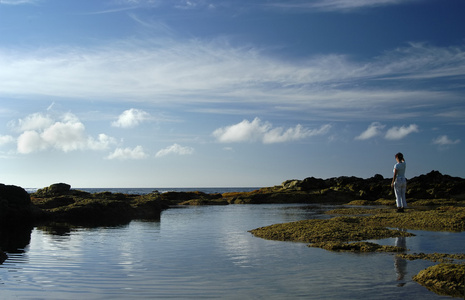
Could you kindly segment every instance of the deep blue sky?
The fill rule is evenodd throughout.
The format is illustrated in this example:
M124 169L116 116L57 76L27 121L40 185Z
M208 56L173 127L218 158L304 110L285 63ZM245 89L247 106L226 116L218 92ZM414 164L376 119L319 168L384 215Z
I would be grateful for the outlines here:
M407 178L434 171L465 178L464 142L465 98L465 2L460 0L364 0L354 1L324 0L302 1L116 0L1 0L0 8L0 182L28 187L41 187L64 181L75 187L197 187L220 186L271 186L291 178L349 176L370 177L376 174L391 177L395 152L402 151L408 163Z

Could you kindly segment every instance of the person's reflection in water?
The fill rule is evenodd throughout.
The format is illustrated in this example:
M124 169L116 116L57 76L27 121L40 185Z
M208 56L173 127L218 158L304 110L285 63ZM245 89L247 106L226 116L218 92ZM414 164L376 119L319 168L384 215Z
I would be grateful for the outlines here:
M394 259L394 263L397 276L398 287L403 287L406 283L404 279L404 278L407 273L407 261L404 259L396 255ZM407 251L406 244L406 238L404 237L397 237L395 241L395 246L403 248ZM398 230L405 231L404 229L400 229Z

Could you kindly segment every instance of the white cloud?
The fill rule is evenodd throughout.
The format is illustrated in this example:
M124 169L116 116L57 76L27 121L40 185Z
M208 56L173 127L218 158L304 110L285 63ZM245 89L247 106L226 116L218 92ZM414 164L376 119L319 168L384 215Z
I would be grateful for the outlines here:
M42 130L52 125L54 121L50 116L44 115L40 113L34 113L29 115L22 119L20 119L16 122L12 122L11 125L13 127L17 130L19 131L40 130Z
M252 142L257 141L262 139L266 132L267 132L271 129L272 125L267 122L263 123L259 118L255 118L252 122L245 120L237 124L217 129L213 132L213 136L216 137L219 142L227 143L238 142Z
M106 158L108 159L131 160L143 159L147 157L148 156L144 151L143 147L139 145L134 148L119 148L115 149L115 151L109 154Z
M174 144L161 150L156 153L156 157L161 157L170 154L185 155L189 155L193 153L194 151L194 149L190 147L184 146L178 145L180 144Z
M367 129L358 136L354 138L357 140L366 140L380 135L383 133L381 132L385 127L386 126L378 122L372 122Z
M270 130L264 134L263 139L263 143L280 143L284 142L300 140L309 137L319 135L323 135L327 133L330 129L331 125L327 124L322 126L318 129L309 129L305 128L299 124L294 127L295 128L290 128L285 131L282 127L278 127Z
M1 146L14 142L15 140L12 136L8 135L2 135L4 136L0 136L0 146Z
M18 120L17 124L17 128L21 133L18 138L17 143L17 149L19 153L26 154L51 148L65 152L90 149L91 150L102 150L108 148L109 145L115 142L114 139L104 134L100 134L97 139L87 135L84 124L74 115L70 113L64 114L59 121L55 121L49 116L45 116L39 113L28 115L25 119Z
M418 127L416 124L412 124L407 127L403 126L399 127L393 127L389 129L386 133L385 138L391 140L397 140L405 138L408 135L412 133L417 132L419 131Z
M442 146L454 145L460 143L461 141L460 139L452 140L446 135L442 135L433 140L433 144L436 144Z
M140 123L149 119L150 118L150 114L142 110L132 108L130 109L125 111L119 116L117 121L112 122L112 126L117 127L126 128L130 128L135 127L140 124Z
M24 131L18 138L17 145L17 149L19 153L25 154L46 149L48 146L43 140L38 132L34 131Z
M213 132L213 136L220 142L224 143L243 142L253 142L260 141L264 143L279 143L298 140L317 135L323 135L327 133L332 126L328 124L322 126L318 129L309 129L305 128L299 124L293 128L285 129L281 127L273 128L271 123L267 122L262 122L259 118L255 118L252 122L245 120L237 124L232 125L217 129Z

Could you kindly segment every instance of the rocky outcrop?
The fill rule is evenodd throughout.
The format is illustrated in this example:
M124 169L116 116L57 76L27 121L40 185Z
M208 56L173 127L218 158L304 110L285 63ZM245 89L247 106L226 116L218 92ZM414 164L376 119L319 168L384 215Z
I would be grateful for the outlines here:
M39 190L35 193L31 194L31 200L34 206L38 208L37 219L43 221L82 223L87 225L106 224L119 224L126 223L135 218L148 219L159 219L161 211L169 206L160 200L157 193L146 195L136 195L105 192L92 194L87 192L71 189L70 185L62 183L58 183Z
M69 193L71 188L71 185L64 183L56 183L42 189L39 189L35 194L36 197L51 197L59 195L64 195Z
M385 204L394 203L395 196L393 190L390 185L392 179L383 177L382 175L377 174L370 178L366 179L350 176L352 177L344 176L333 178L325 179L310 177L300 180L295 179L284 181L281 185L260 189L256 191L245 193L233 193L223 194L223 197L230 203L344 203L355 201L360 204ZM451 204L465 200L465 179L461 178L444 175L437 171L431 171L430 173L409 179L407 185L407 198L411 204L418 201L418 204L426 205L446 203ZM441 201L427 201L433 199Z
M173 205L209 205L279 203L352 203L359 205L372 204L394 205L395 196L390 186L391 178L386 178L378 174L368 179L344 176L326 179L311 177L300 180L295 179L284 181L281 185L263 188L250 192L229 193L221 194L208 194L197 191L193 192L174 192L160 193L156 192L146 195L133 195L106 192L93 194L77 190L73 190L69 184L63 183L53 184L30 195L23 189L19 187L0 184L0 223L4 224L15 221L29 220L49 220L61 222L127 222L135 218L158 218L161 211ZM409 179L407 186L407 199L410 205L432 205L436 204L445 205L452 205L465 202L465 179L442 174L436 170L430 173Z
M31 202L30 195L22 188L17 186L0 184L0 225L6 225L11 223L22 222L30 220L33 212L33 208Z

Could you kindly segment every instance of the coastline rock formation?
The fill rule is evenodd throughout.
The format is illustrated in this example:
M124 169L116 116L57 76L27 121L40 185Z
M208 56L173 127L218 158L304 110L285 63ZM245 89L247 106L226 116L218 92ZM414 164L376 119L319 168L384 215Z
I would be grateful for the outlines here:
M161 211L175 205L215 205L275 203L345 203L361 205L394 205L395 197L390 186L391 179L378 174L368 179L344 176L335 178L324 179L309 177L302 180L286 180L281 185L262 188L254 191L218 194L209 194L197 191L191 192L174 192L160 193L156 191L146 195L135 195L105 192L92 194L87 192L71 189L71 185L64 183L57 183L39 190L29 195L23 188L15 186L0 185L0 226L13 222L36 221L110 223L128 222L133 219L155 219L160 217ZM431 172L408 180L407 191L407 199L410 205L453 205L465 202L465 179L442 174L436 170Z
M169 207L160 201L157 193L145 195L136 195L117 193L103 192L94 194L78 190L72 190L70 185L62 183L58 183L39 190L31 195L31 202L37 209L35 215L36 221L46 221L91 224L117 224L126 223L133 219L159 219L161 211Z
M395 197L391 184L391 178L386 178L378 174L368 179L344 176L335 178L324 179L309 177L302 180L286 180L280 185L243 193L225 193L222 197L230 203L324 203L347 203L357 201L352 204L363 205L375 204L394 205ZM453 203L465 200L465 179L442 174L437 171L431 171L430 173L409 179L407 185L407 199L410 205L429 205L442 204L446 202Z
M34 209L31 203L30 195L22 188L17 186L0 184L0 225L4 225L14 223L28 221L31 219Z

